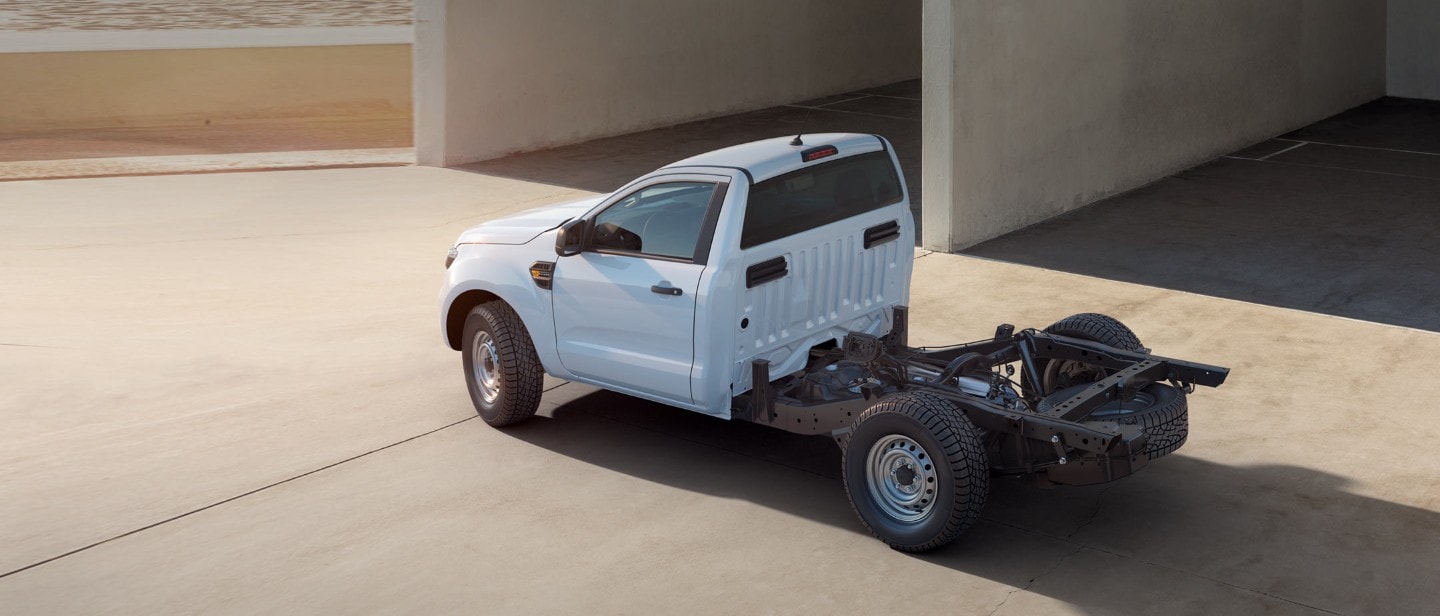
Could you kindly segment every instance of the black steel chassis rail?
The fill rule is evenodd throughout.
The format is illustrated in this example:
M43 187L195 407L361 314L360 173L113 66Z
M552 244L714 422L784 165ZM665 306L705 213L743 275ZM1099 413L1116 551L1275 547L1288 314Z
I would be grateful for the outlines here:
M768 361L756 360L752 365L752 382L756 384L750 393L737 398L733 418L763 424L793 433L811 435L828 434L843 440L857 417L886 391L869 391L854 399L810 404L776 395L769 379ZM1011 434L1053 443L1058 441L1068 447L1099 454L1111 451L1116 443L1128 434L1123 429L1108 430L1058 417L1014 411L962 393L956 388L928 384L914 383L910 389L928 391L952 401L979 427L991 432Z
M1111 369L1122 370L1138 363L1152 361L1163 365L1158 380L1171 380L1183 383L1214 387L1222 385L1229 373L1228 368L1151 355L1147 352L1127 351L1090 341L1060 336L1040 331L1027 330L1018 335L1023 339L1023 344L1029 346L1037 358L1077 360Z
M1029 329L1018 332L1009 324L999 326L993 339L935 349L908 347L908 309L899 305L894 310L891 332L882 337L856 333L847 334L843 347L847 359L862 362L922 366L934 370L959 361L986 368L1019 360L1032 383L1040 383L1038 364L1043 360L1075 360L1108 368L1114 373L1043 413L1011 409L961 392L957 387L934 382L904 381L862 386L861 395L852 399L813 403L778 396L771 382L768 360L752 361L752 391L734 398L732 417L800 434L830 434L843 441L856 417L881 396L907 390L927 391L953 401L978 428L1050 443L1062 454L1071 449L1102 455L1115 453L1117 444L1141 438L1139 428L1107 422L1080 423L1094 410L1129 389L1165 379L1182 385L1219 386L1229 374L1228 368L1151 355L1146 351L1128 351L1089 341ZM1030 395L1030 402L1037 402L1039 396Z

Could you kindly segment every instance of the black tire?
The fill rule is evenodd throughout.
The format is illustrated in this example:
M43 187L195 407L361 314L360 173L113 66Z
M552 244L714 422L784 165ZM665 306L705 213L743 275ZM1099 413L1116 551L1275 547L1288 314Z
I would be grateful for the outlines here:
M472 401L480 417L489 425L499 427L518 423L530 418L537 411L543 389L543 370L529 333L520 318L509 305L500 300L479 304L467 315L462 336L462 361L467 385ZM494 361L479 360L487 369L476 371L478 357ZM489 346L488 350L481 350L481 346Z
M1138 337L1132 330L1116 319L1099 313L1082 313L1067 317L1047 327L1044 331L1052 334L1091 341L1124 350L1137 351L1145 350ZM1023 379L1028 389L1046 397L1056 390L1101 379L1109 373L1100 367L1067 360L1048 360L1037 366L1042 381L1037 388L1025 374Z
M1152 383L1138 391L1135 400L1123 403L1102 406L1091 414L1085 421L1102 421L1141 426L1146 436L1146 447L1141 453L1152 460L1173 452L1183 445L1188 435L1188 404L1184 392L1173 386L1161 383ZM1037 406L1037 413L1044 414L1049 412L1054 406L1086 389L1086 383L1059 390L1042 400Z
M861 414L845 446L842 465L844 482L852 507L869 532L896 550L922 553L953 541L976 521L988 495L990 471L980 431L951 402L931 394L914 392L885 397ZM933 501L922 503L913 500L914 511L882 496L888 487L901 490L912 489L915 500L933 496ZM893 482L871 482L869 469L877 463L886 468L885 460L898 461L900 468L888 473ZM915 519L903 519L890 512L899 509ZM920 491L926 485L935 485L932 495Z

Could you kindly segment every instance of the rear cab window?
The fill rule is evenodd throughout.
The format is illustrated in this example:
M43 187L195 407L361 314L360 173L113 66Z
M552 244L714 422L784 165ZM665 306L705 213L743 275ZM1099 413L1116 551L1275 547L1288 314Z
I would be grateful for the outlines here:
M761 245L900 202L902 198L897 172L888 152L882 150L837 159L805 168L757 183L750 189L741 236L741 249Z

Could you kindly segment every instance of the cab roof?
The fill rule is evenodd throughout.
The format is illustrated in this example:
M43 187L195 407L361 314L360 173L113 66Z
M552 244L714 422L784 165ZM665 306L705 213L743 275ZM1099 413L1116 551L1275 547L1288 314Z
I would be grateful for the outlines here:
M705 153L669 164L662 168L667 169L679 167L715 167L744 169L755 183L793 171L809 165L822 164L838 157L883 150L889 146L877 135L848 133L819 133L801 135L802 145L796 146L790 145L795 136L779 137L737 145ZM834 146L839 152L808 163L802 160L801 153L825 146Z

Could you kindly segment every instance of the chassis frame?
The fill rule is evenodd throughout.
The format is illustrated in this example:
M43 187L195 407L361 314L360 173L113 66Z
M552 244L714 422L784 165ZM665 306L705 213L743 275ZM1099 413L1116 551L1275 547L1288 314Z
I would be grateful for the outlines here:
M843 448L858 416L883 396L920 390L948 399L976 426L984 431L990 444L992 470L998 474L1029 475L1047 483L1078 485L1108 482L1133 473L1152 459L1144 453L1146 438L1142 425L1089 417L1101 405L1133 396L1135 391L1155 382L1168 382L1178 388L1181 397L1198 386L1217 387L1228 377L1228 368L1151 355L1148 349L1133 351L1032 329L1017 331L1011 324L1000 325L991 339L938 348L908 347L908 308L895 306L891 332L883 336L849 333L840 348L814 352L821 363L844 361L864 366L868 380L858 386L858 392L836 399L816 400L787 395L771 381L768 360L752 361L752 390L734 398L732 417L804 435L830 434ZM1104 368L1110 374L1064 399L1051 398L1048 408L1041 409L1041 365L1052 360L1070 360ZM954 383L957 376L985 372L1012 384L1010 364L1018 362L1023 376L1018 398L980 397L963 391ZM911 368L941 374L933 379L910 377ZM998 367L1007 366L1005 377L999 377Z

